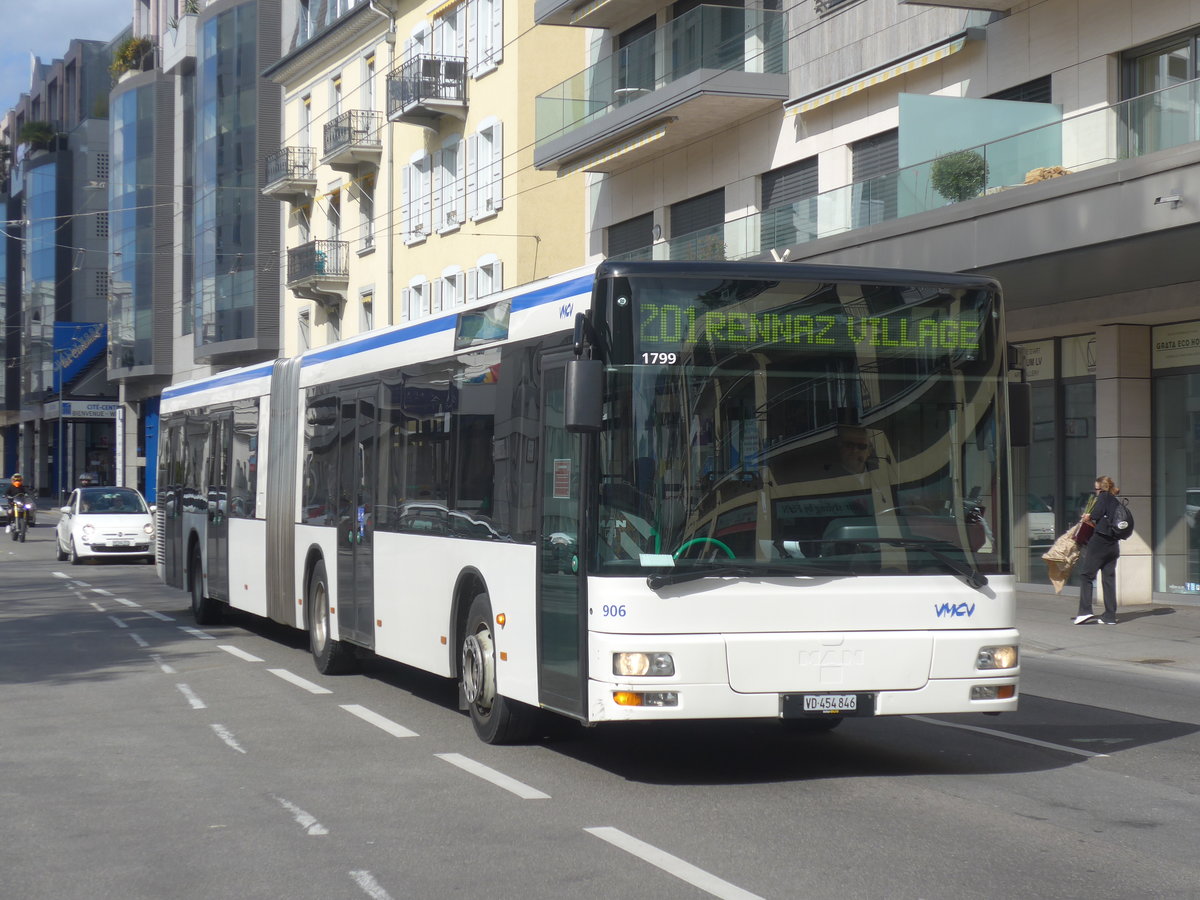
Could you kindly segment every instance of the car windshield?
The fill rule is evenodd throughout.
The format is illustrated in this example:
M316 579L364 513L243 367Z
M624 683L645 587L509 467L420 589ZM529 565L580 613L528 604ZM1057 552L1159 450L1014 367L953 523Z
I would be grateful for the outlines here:
M140 494L136 490L119 488L99 488L81 490L79 504L80 512L87 514L129 514L144 513L148 511Z
M756 293L742 282L717 285L695 297L678 294L679 285L631 284L636 316L641 311L640 343L613 359L607 369L605 424L600 436L598 518L588 556L597 574L650 574L718 566L770 574L874 574L979 570L992 575L1006 572L1005 462L998 449L996 420L1001 381L991 333L990 298L984 293L872 292L856 285L763 284ZM829 347L815 353L794 335L811 320L829 319L831 323ZM960 337L969 321L976 330L968 341Z

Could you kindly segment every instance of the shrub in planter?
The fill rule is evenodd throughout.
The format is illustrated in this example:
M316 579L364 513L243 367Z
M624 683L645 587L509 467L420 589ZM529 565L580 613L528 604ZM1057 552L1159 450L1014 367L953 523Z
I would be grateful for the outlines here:
M113 60L110 66L110 72L114 78L118 78L127 71L138 71L142 70L153 48L151 41L145 37L130 37L121 43L114 52Z
M931 175L931 183L936 192L951 202L957 202L975 197L982 193L987 183L988 167L986 160L977 151L965 150L947 154L937 158L933 163Z
M19 132L18 137L21 142L29 144L32 148L48 148L55 137L55 130L49 122L35 120L24 123Z

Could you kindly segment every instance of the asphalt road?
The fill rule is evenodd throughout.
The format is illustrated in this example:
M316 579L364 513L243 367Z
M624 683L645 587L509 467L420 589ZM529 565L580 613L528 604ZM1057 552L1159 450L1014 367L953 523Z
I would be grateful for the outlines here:
M451 683L390 663L372 660L360 674L333 678L317 674L298 632L238 614L217 627L194 628L184 594L158 585L152 566L112 562L74 567L54 561L52 519L49 515L24 544L0 543L0 898L375 898L956 898L1200 898L1200 683L1191 677L1103 668L1084 662L1026 657L1021 712L1004 716L849 720L832 734L805 738L768 723L596 728L530 747L493 747L477 742Z

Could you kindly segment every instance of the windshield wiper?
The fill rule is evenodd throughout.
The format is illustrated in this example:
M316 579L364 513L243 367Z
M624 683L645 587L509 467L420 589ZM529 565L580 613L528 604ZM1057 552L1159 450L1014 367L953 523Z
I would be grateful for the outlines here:
M667 586L710 577L740 577L747 578L771 576L846 575L846 571L825 566L812 566L803 564L762 566L754 565L722 565L703 567L691 567L667 573L648 576L646 580L647 586L654 590Z
M963 577L971 588L981 589L988 584L988 578L972 566L956 559L938 550L933 544L957 550L953 545L943 541L919 538L869 537L865 538L855 537L853 543L870 543L887 544L910 549L922 549L955 573Z

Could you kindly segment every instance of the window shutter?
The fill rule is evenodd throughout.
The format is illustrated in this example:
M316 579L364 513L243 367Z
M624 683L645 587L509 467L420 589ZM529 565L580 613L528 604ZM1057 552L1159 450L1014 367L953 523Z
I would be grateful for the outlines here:
M419 166L418 190L419 196L419 223L423 230L423 234L427 236L432 233L432 207L431 174L430 167L432 162L430 156L424 156Z
M466 215L466 186L467 164L467 149L465 141L460 140L457 146L455 155L456 167L453 195L454 201L453 206L456 217L456 223L461 225L465 221Z
M503 0L485 0L489 8L492 37L489 52L489 61L492 66L496 66L502 61L503 49Z
M444 185L443 168L443 151L439 149L434 151L432 158L432 206L436 231L441 232L445 227L445 215L442 207L444 195L449 195L450 191L446 189L453 187Z
M493 293L503 290L503 266L502 261L498 260L492 264L492 270L491 289Z
M817 157L811 157L799 162L764 173L761 180L762 196L761 209L765 210L774 207L789 204L816 195L818 191L818 172Z
M470 0L466 7L467 57L467 74L473 77L479 67L480 42L478 32L480 20L480 0Z
M431 283L431 292L430 313L441 311L443 299L443 287L444 279L439 279Z
M412 292L411 288L403 288L401 294L401 314L403 319L407 320L412 318L411 306L412 300Z
M406 165L401 169L402 215L402 229L403 239L406 244L413 242L413 222L415 214L413 186L415 179L412 165Z
M725 212L724 188L674 204L670 207L671 219L671 236L676 237L719 225L724 222Z
M479 201L477 191L478 182L479 150L479 135L474 133L467 136L465 143L465 176L466 214L473 220L479 216Z
M467 57L467 17L464 9L460 9L454 13L456 24L454 31L454 48L448 55L463 57Z
M503 207L503 160L502 123L498 121L492 126L491 153L491 211L497 211Z
M480 271L477 267L466 270L465 277L466 282L465 291L467 304L473 303L479 297L479 279Z

